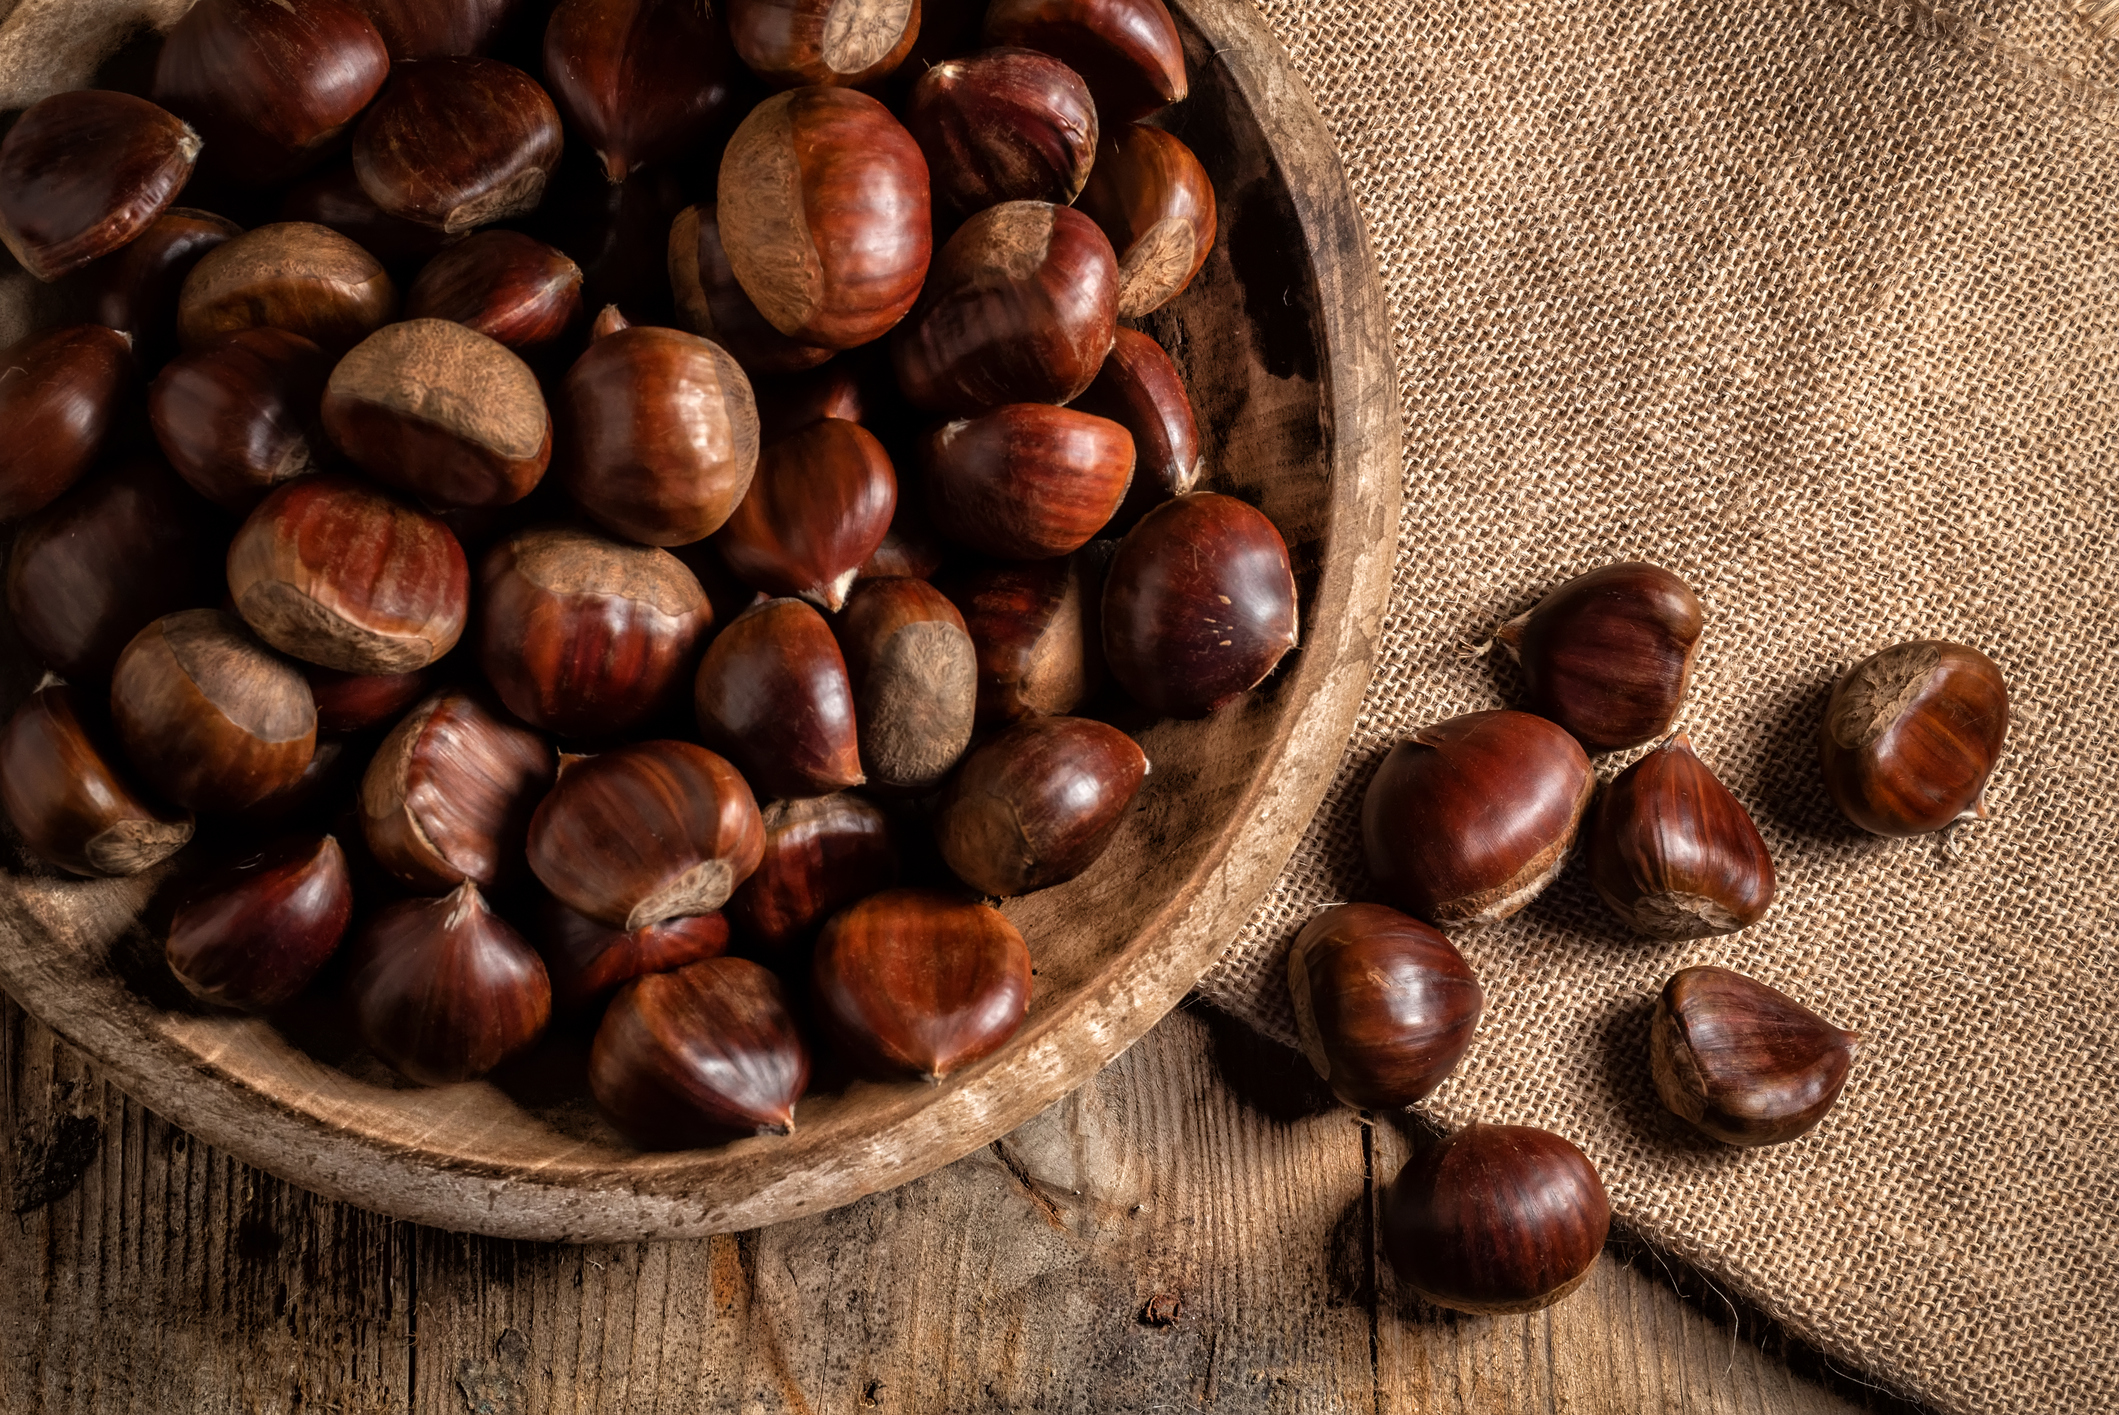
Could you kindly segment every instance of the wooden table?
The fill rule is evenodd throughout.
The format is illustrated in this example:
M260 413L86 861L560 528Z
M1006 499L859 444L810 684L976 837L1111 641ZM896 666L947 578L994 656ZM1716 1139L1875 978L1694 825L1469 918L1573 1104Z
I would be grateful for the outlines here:
M299 1191L196 1142L108 1086L82 1055L4 1000L5 1195L17 1221L0 1224L0 1411L378 1415L384 1412L906 1412L1043 1411L1708 1412L1797 1415L1910 1408L1870 1394L1649 1254L1617 1242L1586 1287L1555 1310L1522 1318L1453 1318L1401 1297L1374 1244L1374 1191L1404 1159L1406 1135L1337 1107L1294 1056L1203 1010L1179 1010L1080 1093L995 1145L922 1180L817 1218L710 1240L581 1248L476 1239L391 1221Z

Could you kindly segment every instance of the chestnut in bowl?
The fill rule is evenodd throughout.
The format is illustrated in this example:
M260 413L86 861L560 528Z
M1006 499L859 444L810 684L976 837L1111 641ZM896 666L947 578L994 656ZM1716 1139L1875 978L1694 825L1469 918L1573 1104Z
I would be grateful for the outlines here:
M95 321L133 337L135 354L146 364L160 363L175 341L177 296L186 277L207 252L243 233L237 223L215 213L182 207L164 209L134 240L82 271L81 278L87 288Z
M610 183L622 182L638 167L675 160L707 137L730 103L735 69L728 38L713 9L690 0L563 0L551 13L543 38L544 74L566 123L592 148Z
M418 892L444 892L466 880L491 889L519 870L531 815L554 781L554 753L539 735L497 715L470 693L449 688L424 700L394 728L375 753L362 780L359 796L363 834L374 861Z
M7 430L0 442L0 522L27 516L51 503L77 481L102 450L135 375L135 364L127 338L113 329L85 324L59 327L31 335L0 352L0 426Z
M981 727L1010 722L1034 714L1067 714L1093 694L1106 676L1100 630L1101 568L1091 549L1064 558L1023 563L991 563L975 566L945 582L944 589L961 610L976 653L979 678L977 720Z
M1484 1003L1484 992L1474 973L1448 938L1432 927L1386 906L1353 902L1324 910L1298 933L1288 955L1288 979L1301 1047L1311 1064L1342 1102L1354 1107L1381 1111L1408 1108L1438 1089L1469 1049Z
M715 545L736 578L770 595L798 595L833 613L841 608L860 568L887 534L896 508L898 484L889 457L875 436L854 422L829 418L814 422L763 448L745 497L715 535Z
M721 239L717 205L711 202L685 207L671 224L667 254L669 282L681 322L692 332L722 345L748 370L761 374L798 371L816 367L832 357L834 350L788 338L767 320L737 281Z
M758 868L731 894L724 912L746 938L775 951L796 944L843 907L891 886L897 878L899 859L888 817L872 802L850 792L776 800L763 809L764 849Z
M1055 56L1083 76L1095 98L1096 108L1107 124L1127 122L1187 97L1188 87L1182 43L1173 20L1162 0L995 0L987 9L983 33L987 44L1025 47Z
M581 318L583 274L575 262L555 248L517 231L496 228L476 232L440 251L427 262L405 294L405 320L437 319L455 321L529 359L556 346Z
M946 423L927 438L922 463L929 520L944 536L983 554L1010 560L1039 560L1063 556L1081 548L1103 528L1124 501L1133 474L1135 453L1132 437L1121 424L1075 410L1038 403L1008 403L971 418Z
M363 190L383 212L451 234L535 211L561 154L563 136L558 113L549 96L529 75L496 59L453 57L397 65L355 132L352 145L353 167Z
M729 0L726 10L730 37L738 55L753 72L777 89L810 84L869 88L898 69L912 49L921 25L921 0Z
M1015 724L972 750L950 781L936 810L935 837L944 860L958 877L983 893L999 896L1019 895L1069 880L1088 868L1107 849L1149 768L1140 746L1119 729L1088 718L1034 717Z
M733 758L746 778L769 796L817 796L863 784L851 688L843 655L822 615L802 599L780 598L762 602L743 612L713 639L701 660L695 682L695 705L702 739Z
M962 217L1004 202L1030 200L1069 205L1081 193L1095 159L1099 128L1095 105L1082 78L1057 59L1026 49L998 48L936 64L925 71L914 86L905 110L904 122L927 158L937 203Z
M1135 320L1167 304L1191 282L1212 249L1217 228L1215 193L1202 165L1183 141L1160 129L1132 123L1106 133L1077 204L1109 237L1118 259L1118 317Z
M1985 816L1983 792L2004 747L2009 719L2008 692L1998 665L1977 649L1943 640L1919 640L1890 647L1856 665L1835 684L1819 733L1820 760L1828 792L1851 823L1884 836L1908 836L1938 830L1961 818Z
M124 877L145 871L180 850L192 837L195 822L189 812L173 809L153 800L134 782L115 744L81 714L75 689L51 680L20 705L0 735L0 807L31 854L76 876Z
M187 275L179 297L177 322L180 340L186 349L197 349L240 330L260 325L285 329L314 341L336 357L391 320L397 307L396 287L376 259L351 239L321 225L291 220L260 227L210 250Z
M977 657L961 614L945 595L924 581L907 576L864 579L854 590L836 627L853 689L861 761L870 785L886 790L916 791L939 785L966 750L972 735L977 699Z
M1157 505L1195 490L1204 469L1195 414L1183 380L1170 356L1149 336L1131 328L1118 328L1113 348L1091 386L1069 406L1076 411L1116 421L1132 435L1135 448L1134 477L1123 503L1111 520L1112 530L1126 530Z
M333 836L294 836L272 840L258 852L238 859L193 889L172 918L164 953L172 973L196 996L211 1003L252 1012L263 1012L291 1000L306 987L336 951L353 915L353 885L343 852Z
M0 240L32 276L51 282L127 245L146 231L185 185L200 150L199 135L177 117L142 98L119 92L83 89L55 93L29 106L0 140Z
M718 957L727 951L730 935L729 921L720 913L683 916L631 931L617 930L574 911L546 895L538 912L535 940L552 983L555 1010L563 1015L584 1013L606 999L626 982L650 974L670 972L702 959Z
M174 469L199 494L237 515L246 514L276 486L322 467L328 455L318 414L333 361L315 342L283 328L246 328L170 361L149 387L148 410L155 437Z

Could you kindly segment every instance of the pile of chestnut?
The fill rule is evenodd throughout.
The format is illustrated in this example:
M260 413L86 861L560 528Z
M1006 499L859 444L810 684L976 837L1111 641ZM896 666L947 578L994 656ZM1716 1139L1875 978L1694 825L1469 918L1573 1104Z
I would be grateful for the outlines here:
M1519 662L1527 709L1477 712L1427 727L1390 749L1363 798L1362 837L1373 886L1387 902L1329 907L1302 929L1289 954L1289 982L1303 1050L1342 1102L1371 1110L1406 1109L1435 1091L1469 1049L1485 998L1474 972L1441 929L1478 926L1518 913L1558 875L1585 826L1588 875L1598 895L1627 929L1660 941L1733 934L1760 920L1775 896L1773 862L1746 809L1672 728L1687 693L1705 622L1699 599L1679 577L1651 564L1627 561L1567 581L1494 636ZM1411 1159L1385 1195L1383 1244L1401 1278L1433 1303L1473 1312L1531 1311L1559 1299L1585 1279L1608 1233L1609 1203L1593 1164L1570 1140L1535 1127L1474 1123ZM1923 834L1976 815L2006 735L2009 701L1999 668L1979 651L1942 640L1900 643L1858 664L1836 684L1818 733L1826 790L1853 824L1886 837ZM1650 1027L1650 1074L1663 1105L1713 1139L1741 1147L1783 1143L1807 1133L1837 1101L1858 1040L1775 989L1722 966L1681 969L1662 988ZM1598 792L1589 754L1657 743Z
M1256 687L1297 639L1297 591L1284 541L1260 511L1197 485L1201 440L1178 368L1136 320L1187 288L1215 242L1215 196L1198 157L1148 116L1186 95L1184 51L1163 0L998 0L978 11L898 0L484 0L200 0L163 39L148 92L70 91L31 106L0 142L0 236L28 272L62 286L83 314L0 357L0 517L18 522L5 587L16 631L52 674L0 734L0 804L29 853L84 877L142 872L200 836L227 865L188 893L167 927L168 965L200 999L257 1012L325 997L403 1078L436 1085L481 1076L533 1044L556 1015L592 1030L589 1087L622 1132L641 1145L688 1146L788 1128L820 1042L855 1075L936 1080L995 1052L1026 1017L1033 954L992 900L1072 879L1105 851L1149 769L1141 747L1104 717L1205 716Z

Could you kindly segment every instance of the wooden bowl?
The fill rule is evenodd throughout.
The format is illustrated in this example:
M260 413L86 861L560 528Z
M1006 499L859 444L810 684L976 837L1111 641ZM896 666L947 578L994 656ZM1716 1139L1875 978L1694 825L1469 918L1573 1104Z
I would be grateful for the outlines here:
M1366 240L1328 133L1274 40L1244 0L1175 0L1191 63L1192 95L1169 119L1206 164L1219 194L1220 240L1191 289L1149 323L1183 368L1201 417L1210 486L1258 503L1289 541L1301 588L1302 646L1259 691L1206 721L1154 723L1139 734L1153 771L1116 844L1080 879L1007 904L1037 960L1030 1018L1006 1049L939 1086L858 1084L803 1099L794 1133L687 1152L639 1153L617 1139L587 1101L579 1043L554 1042L494 1080L435 1089L402 1086L365 1054L341 1054L302 1027L306 1052L268 1021L209 1013L192 1004L159 959L178 866L126 880L79 881L36 868L0 876L0 981L28 1010L91 1055L141 1103L245 1161L329 1196L442 1228L537 1240L614 1241L738 1230L828 1208L916 1177L1006 1133L1085 1081L1173 1007L1237 933L1290 854L1336 767L1367 680L1396 541L1400 439L1387 312ZM19 647L10 668L18 702L30 676Z

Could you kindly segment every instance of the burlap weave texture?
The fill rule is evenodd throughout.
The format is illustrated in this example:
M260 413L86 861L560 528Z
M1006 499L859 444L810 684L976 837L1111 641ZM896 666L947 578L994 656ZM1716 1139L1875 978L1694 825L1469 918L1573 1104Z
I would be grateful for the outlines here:
M1490 995L1475 1050L1430 1106L1440 1119L1533 1122L1573 1136L1598 1161L1623 1220L1842 1357L1951 1412L2119 1410L2119 904L2119 687L2119 89L2119 42L2100 48L2065 3L2016 0L1954 14L1798 0L1756 5L1263 0L1341 146L1392 300L1406 428L1406 495L1391 608L1366 706L1325 806L1266 905L1201 991L1286 1041L1285 942L1320 906L1367 895L1356 826L1361 793L1387 746L1423 723L1512 700L1513 668L1461 652L1561 580L1616 558L1651 558L1685 575L1709 607L1706 645L1684 719L1703 757L1750 807L1776 858L1782 894L1764 922L1737 937L1659 946L1629 938L1603 911L1577 865L1516 921L1458 936ZM1811 743L1830 682L1885 644L1926 635L1978 644L2005 668L2016 718L1990 797L1998 820L1940 840L1880 841L1846 826L1823 793ZM1711 960L1772 982L1867 1039L1839 1108L1806 1140L1757 1153L1716 1147L1661 1111L1647 1083L1646 1023L1657 987L1677 967Z

